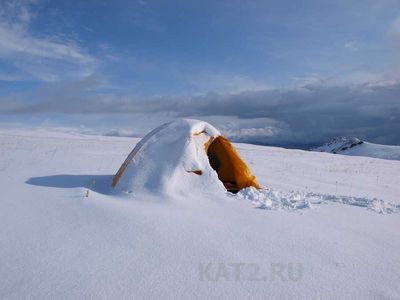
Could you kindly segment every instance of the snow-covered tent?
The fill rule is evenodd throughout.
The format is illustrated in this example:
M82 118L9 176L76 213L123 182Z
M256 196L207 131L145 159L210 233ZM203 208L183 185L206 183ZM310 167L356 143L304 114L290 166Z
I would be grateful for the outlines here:
M161 125L146 135L134 148L115 175L112 184L115 189L127 192L133 192L143 190L166 193L190 193L198 189L210 191L214 190L235 192L246 187L252 186L258 188L260 187L256 179L231 143L215 128L206 122L190 119L182 119Z

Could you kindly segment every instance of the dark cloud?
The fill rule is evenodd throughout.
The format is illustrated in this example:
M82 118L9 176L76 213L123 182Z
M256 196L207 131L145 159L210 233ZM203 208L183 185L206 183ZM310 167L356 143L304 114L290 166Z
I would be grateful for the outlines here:
M138 114L142 115L158 113L164 113L176 117L194 116L205 119L210 119L236 140L270 144L306 146L321 143L334 136L341 135L355 136L374 142L389 144L400 144L400 83L373 85L332 86L318 85L295 88L278 89L230 94L209 93L205 95L188 97L141 97L115 96L108 93L100 94L96 88L99 84L94 78L84 82L76 83L40 90L30 96L31 101L27 102L17 97L1 99L0 113L4 115L17 114L59 113L72 114ZM223 116L223 123L216 116Z

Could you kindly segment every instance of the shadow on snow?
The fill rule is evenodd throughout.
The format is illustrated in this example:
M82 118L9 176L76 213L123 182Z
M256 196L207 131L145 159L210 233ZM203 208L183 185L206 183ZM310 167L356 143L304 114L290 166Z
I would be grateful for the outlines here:
M46 187L63 188L86 188L101 194L110 194L112 189L111 185L113 177L113 175L49 175L51 176L36 177L32 177L25 182L31 185Z

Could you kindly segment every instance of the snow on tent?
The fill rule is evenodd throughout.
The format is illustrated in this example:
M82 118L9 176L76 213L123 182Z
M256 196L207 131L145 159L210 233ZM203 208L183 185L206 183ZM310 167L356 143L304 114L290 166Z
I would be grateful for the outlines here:
M244 188L252 186L256 188L260 187L255 177L245 163L240 157L234 146L211 125L205 122L191 119L182 119L161 125L146 135L134 148L113 178L112 186L118 190L129 193L142 190L172 194L173 193L191 193L198 189L209 191L222 191L227 190L234 193Z

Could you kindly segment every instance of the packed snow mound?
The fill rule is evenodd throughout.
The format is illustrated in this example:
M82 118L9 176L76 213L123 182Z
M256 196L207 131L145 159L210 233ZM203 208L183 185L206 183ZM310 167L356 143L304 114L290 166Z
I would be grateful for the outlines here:
M396 160L400 160L400 146L383 145L366 142L354 137L353 138L343 137L338 137L333 139L327 143L317 148L313 149L313 151L324 152L354 156L363 156L383 159Z
M161 125L148 134L137 144L133 159L126 168L123 175L116 186L116 190L129 193L138 192L145 190L162 193L184 192L188 188L206 189L211 189L215 191L223 191L223 186L214 170L210 167L206 153L196 151L198 146L203 147L210 137L215 137L220 135L219 131L209 124L195 120L188 120L184 119ZM196 170L202 170L202 180L198 181ZM199 134L195 138L191 138L193 134L204 132L208 134Z
M181 119L159 126L144 137L134 148L116 174L113 181L116 192L121 191L127 193L139 193L143 191L173 195L182 194L191 194L196 192L219 193L227 190L236 192L242 188L250 186L259 187L258 183L246 165L240 158L234 147L226 138L222 137L219 131L211 125L202 121L190 119Z

